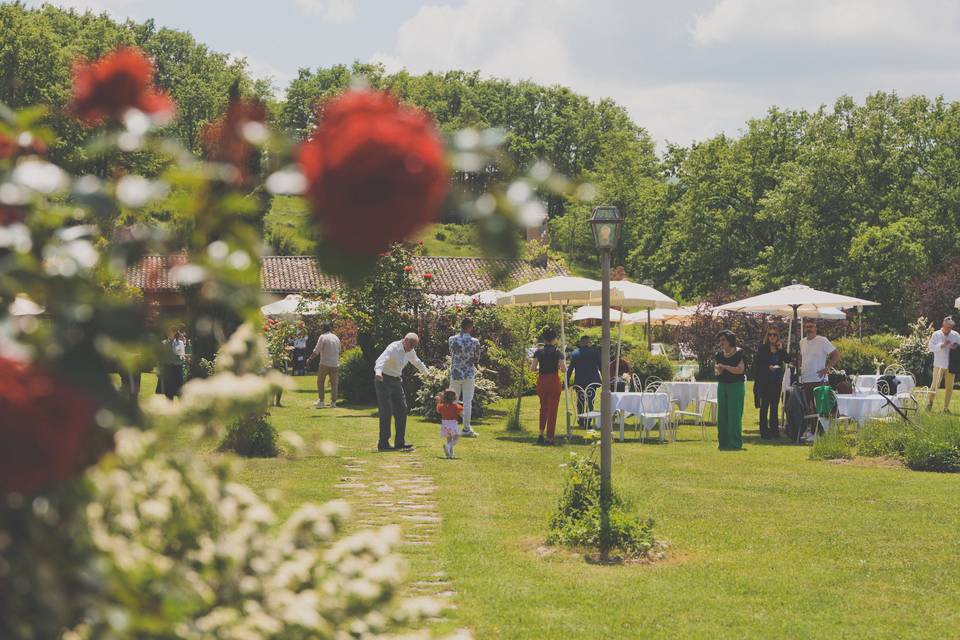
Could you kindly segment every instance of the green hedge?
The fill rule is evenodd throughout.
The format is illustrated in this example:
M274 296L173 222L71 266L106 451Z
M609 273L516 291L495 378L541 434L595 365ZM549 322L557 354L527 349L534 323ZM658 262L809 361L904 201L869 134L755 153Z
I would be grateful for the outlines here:
M235 421L229 427L218 447L219 451L231 451L245 457L274 457L278 455L277 438L277 433L264 414L254 414Z
M841 358L836 368L845 371L848 375L871 374L875 373L877 368L875 361L878 360L882 363L881 370L895 362L894 357L883 349L866 341L862 342L854 338L844 338L833 342L835 348L839 350Z
M367 363L360 348L354 348L342 353L339 370L338 389L339 395L349 403L359 405L368 405L376 403L376 394L373 382L374 374L372 366Z
M666 356L658 355L652 355L646 352L645 349L634 351L628 359L632 368L632 373L640 378L642 384L645 386L648 378L655 376L665 381L673 379L674 375L673 365Z

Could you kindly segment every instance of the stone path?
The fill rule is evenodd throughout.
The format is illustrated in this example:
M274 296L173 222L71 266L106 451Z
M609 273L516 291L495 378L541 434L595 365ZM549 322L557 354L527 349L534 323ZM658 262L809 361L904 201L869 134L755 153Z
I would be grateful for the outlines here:
M436 546L440 537L441 517L435 501L436 486L432 478L423 472L423 462L416 452L378 454L369 458L343 457L345 473L336 486L354 510L353 526L359 528L375 528L393 524L400 525L402 533L400 550L410 563L411 572L402 596L429 596L439 601L448 609L456 609L457 594L451 581L443 569L443 563ZM458 640L468 640L472 637L468 630L460 629L452 636ZM443 620L436 617L433 622Z

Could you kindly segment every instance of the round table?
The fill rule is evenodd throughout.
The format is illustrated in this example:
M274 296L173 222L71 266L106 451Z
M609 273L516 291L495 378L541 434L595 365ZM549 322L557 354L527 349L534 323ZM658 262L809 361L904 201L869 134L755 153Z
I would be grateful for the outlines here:
M876 393L878 380L883 376L873 375L860 375L856 377L855 384L856 388L866 393ZM916 383L912 375L896 375L898 383L897 393L910 393L914 388Z
M680 410L684 410L693 403L696 403L696 407L699 412L699 406L701 401L716 399L718 386L717 382L686 382L669 381L661 383L660 391L669 394L673 402L676 403Z
M888 416L894 411L885 397L877 393L869 394L845 394L837 395L838 412L842 416L847 416L854 419L862 426L869 419ZM890 401L895 400L890 397Z
M625 418L628 413L640 417L644 430L648 432L659 420L661 424L659 429L661 442L664 440L664 433L663 420L668 420L671 412L671 398L667 393L661 392L657 393L635 392L616 392L611 394L611 411L620 413L619 425L620 429L620 440L624 441ZM648 417L652 414L657 414L657 417Z

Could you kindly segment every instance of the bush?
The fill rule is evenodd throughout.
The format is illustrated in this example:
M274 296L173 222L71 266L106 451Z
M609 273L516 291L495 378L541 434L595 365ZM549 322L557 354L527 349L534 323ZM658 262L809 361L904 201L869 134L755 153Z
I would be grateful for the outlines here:
M903 453L904 462L909 469L929 471L960 473L960 427L955 420L949 417L928 415L921 418L917 429L913 429L906 440Z
M351 404L364 405L374 404L377 400L373 383L374 372L373 368L365 359L361 349L353 348L342 354L339 370L338 389L339 395Z
M889 355L890 357L895 359L893 354L900 346L904 337L891 333L882 333L863 337L863 343L879 348Z
M810 451L809 458L813 460L853 459L853 448L850 436L843 433L838 428L834 428L816 439Z
M858 455L869 457L879 457L883 456L898 457L902 455L908 434L906 425L894 422L869 421L859 431L857 437L857 451Z
M647 379L654 376L664 380L672 380L674 376L674 372L673 367L670 361L666 356L658 355L650 355L643 350L635 352L629 360L631 364L633 374L638 376L641 380L641 384L645 386Z
M599 468L591 459L572 453L567 464L567 477L557 510L550 518L547 544L594 548L600 548L600 477ZM627 511L623 501L615 492L611 497L610 513L611 547L633 557L645 556L654 548L653 520L643 520Z
M879 361L881 370L894 363L896 359L881 348L865 341L861 343L858 339L844 338L832 342L842 355L836 368L844 371L849 375L871 374L875 373Z
M420 415L433 422L439 422L439 417L436 410L436 396L441 392L449 388L449 359L445 368L428 367L428 373L420 378L421 384L416 396L416 409ZM482 418L486 413L490 404L499 400L495 382L483 375L482 369L477 372L475 393L472 404L472 418Z
M264 414L254 414L238 420L229 426L218 448L219 451L231 451L245 457L274 457L278 456L277 433Z
M928 348L928 341L934 330L933 326L923 316L910 325L908 334L902 341L899 347L894 351L895 359L914 375L919 385L928 385L932 383L933 357Z

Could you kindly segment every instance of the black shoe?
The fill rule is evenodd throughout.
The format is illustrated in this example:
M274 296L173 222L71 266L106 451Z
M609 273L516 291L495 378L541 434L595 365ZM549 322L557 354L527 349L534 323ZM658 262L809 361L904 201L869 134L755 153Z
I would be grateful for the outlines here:
M378 443L377 450L379 452L385 452L394 451L394 448L388 444L386 445L379 445Z
M543 445L545 444L545 440L543 434L540 434L537 440L537 445Z

